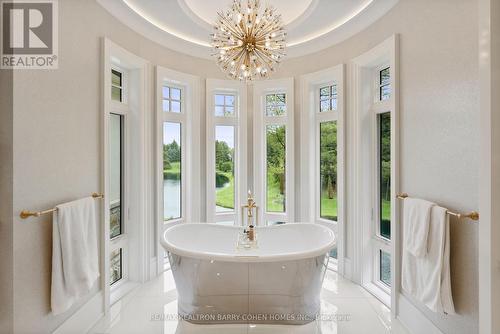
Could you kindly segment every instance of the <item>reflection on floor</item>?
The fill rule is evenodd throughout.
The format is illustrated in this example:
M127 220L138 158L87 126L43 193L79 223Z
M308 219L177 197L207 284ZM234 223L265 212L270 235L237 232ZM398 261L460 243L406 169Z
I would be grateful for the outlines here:
M358 285L341 278L334 271L328 271L324 282L322 294L322 319L303 326L261 325L194 325L176 318L177 310L177 295L173 278L171 272L167 271L157 278L141 286L120 301L116 313L100 321L90 333L97 334L157 333L168 334L283 334L366 334L390 333L409 334L398 321L391 321L389 309Z

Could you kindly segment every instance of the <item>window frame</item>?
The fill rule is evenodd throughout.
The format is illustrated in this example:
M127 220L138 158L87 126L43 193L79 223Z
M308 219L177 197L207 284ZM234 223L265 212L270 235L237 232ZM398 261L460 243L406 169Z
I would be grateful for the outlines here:
M337 221L329 220L321 217L321 175L320 171L321 159L321 130L320 128L321 124L333 121L337 122L337 166L339 166L343 163L343 159L338 160L344 155L340 151L339 139L341 139L339 132L339 127L343 126L342 121L342 116L337 107L337 111L333 110L320 112L320 105L321 101L318 93L317 94L314 105L314 133L315 141L314 145L315 149L314 169L315 199L315 204L314 221L325 223L337 223ZM325 83L314 85L314 89L318 91L323 87L328 86L338 85L336 81L330 81ZM339 171L337 173L337 183L339 186ZM337 196L337 206L341 200ZM337 88L337 105L338 103L338 86ZM337 218L339 214L337 210ZM340 141L343 145L343 140Z
M159 201L162 212L163 224L177 223L187 221L188 215L190 211L190 207L187 201L188 195L188 162L189 148L186 144L190 126L189 121L188 112L186 108L186 86L179 83L178 81L163 77L163 79L158 79L158 86L159 98L161 106L158 111L158 126L161 139L159 143L161 152L158 153L159 161L161 172L161 181L159 184L161 195L161 201ZM180 217L166 220L164 216L164 195L163 172L163 143L164 123L176 123L180 124L181 143L179 143L181 150L181 180ZM180 112L163 111L163 101L165 100L163 96L163 87L167 86L171 88L179 89L181 93L180 98Z
M161 93L162 94L161 99L162 97L162 111L165 113L179 114L185 112L186 109L184 105L185 103L185 87L176 82L167 80L163 83L162 90L164 87L168 87L170 92L168 98L163 97L163 89ZM180 90L180 98L179 100L173 99L171 97L171 91L172 89L176 89ZM171 110L172 102L179 102L180 104L180 110L179 112L175 112ZM169 111L163 111L163 104L164 100L169 101Z
M345 67L343 63L339 65L316 72L301 76L302 113L301 118L301 156L301 204L300 208L302 221L317 223L330 228L336 236L337 250L337 259L331 258L329 264L329 269L336 270L339 274L344 275L346 266L344 246L346 237L345 228L345 202L346 198L345 189L345 132L344 83ZM321 217L321 186L320 153L321 149L320 124L329 121L337 121L337 221L329 220ZM335 84L337 87L337 110L321 111L320 89Z
M129 79L129 75L128 70L122 67L117 64L113 63L111 66L111 71L115 71L121 73L121 82L122 80L121 91L122 97L121 101L117 101L112 99L111 94L110 99L113 109L118 109L127 110L128 108L129 96L128 98L129 90L129 85L128 83ZM119 87L113 84L110 80L110 94L112 87ZM113 78L110 73L110 79Z
M315 112L319 113L338 112L338 89L337 85L334 80L333 82L326 82L322 84L318 84L317 87L318 92L318 96L316 96L318 103L318 108ZM321 111L321 102L324 101L328 101L329 103L330 109L323 111ZM328 88L329 92L326 99L321 99L321 90L325 88ZM336 100L337 102L337 108L333 110L333 101ZM332 90L333 90L334 85L337 93L333 94Z
M109 240L109 248L107 256L110 258L111 253L121 248L121 267L122 277L111 285L109 280L107 283L110 287L110 291L112 294L128 282L129 278L129 230L129 201L128 196L130 189L130 150L130 132L129 127L131 111L128 104L128 90L124 89L128 86L129 72L115 64L111 66L111 70L120 71L122 74L122 87L124 87L122 94L122 102L115 101L110 98L111 105L107 117L109 118L113 114L122 116L122 128L121 157L122 163L121 167L122 171L121 176L121 199L123 202L121 206L121 233L112 238L108 232ZM108 229L110 229L110 220L108 220ZM109 127L109 119L107 123ZM109 204L109 209L112 207ZM109 271L109 265L107 269Z
M206 201L206 221L209 223L229 224L237 226L242 226L241 208L240 207L246 199L247 189L247 95L246 85L240 82L229 80L207 79L206 86ZM216 188L215 179L216 175L215 140L217 126L230 126L234 128L234 199L234 211L222 212L216 212ZM226 116L215 116L215 95L231 95L235 97L234 108L234 114Z
M389 98L385 100L381 100L380 91L380 76L382 70L389 68L391 73L390 82L392 84L392 73L390 64L384 62L383 64L374 68L372 72L372 79L373 85L376 89L371 107L372 127L372 146L371 151L372 163L371 167L372 173L371 177L372 183L372 209L370 229L370 234L372 255L372 275L371 279L372 283L387 295L391 295L391 287L381 280L380 274L381 270L381 251L385 252L389 254L391 258L391 263L393 255L391 239L386 238L381 235L381 210L380 205L381 201L380 194L380 175L381 171L380 164L380 140L379 117L384 114L390 113L391 119L391 169L393 168L394 151L392 153L393 147L393 109L391 105L393 97L392 90ZM391 170L391 195L395 192L392 189L395 183L393 179L393 175ZM393 215L391 213L391 236L393 232L392 225ZM391 282L394 274L392 266L391 267ZM394 201L391 202L391 211L396 210L392 207Z
M255 199L259 208L258 220L260 226L264 226L271 222L282 222L286 223L295 222L295 202L294 153L294 78L288 78L286 79L270 80L255 82L253 96L254 105L253 126L253 140L254 144L253 148L254 166L253 186ZM286 129L285 196L285 212L267 212L267 149L266 128L271 125L285 125ZM286 114L279 116L267 116L266 101L266 96L270 94L278 94L281 93L286 93Z

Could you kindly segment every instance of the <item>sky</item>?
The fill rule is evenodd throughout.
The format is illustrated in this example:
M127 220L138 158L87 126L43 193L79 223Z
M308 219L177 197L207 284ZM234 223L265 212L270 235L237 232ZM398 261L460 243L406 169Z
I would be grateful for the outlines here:
M163 143L165 144L169 144L173 142L175 140L180 146L181 140L180 141L181 134L181 123L164 122L163 127Z

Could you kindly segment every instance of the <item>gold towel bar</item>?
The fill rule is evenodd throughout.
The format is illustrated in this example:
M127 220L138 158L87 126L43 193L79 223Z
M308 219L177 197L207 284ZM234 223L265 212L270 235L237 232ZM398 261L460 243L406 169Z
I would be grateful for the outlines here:
M448 214L456 217L459 219L466 218L476 221L480 220L479 219L479 213L475 211L473 211L467 214L463 214L454 212L448 210L447 213ZM408 194L406 193L400 193L395 196L399 199L403 199L408 197Z
M26 219L32 216L34 217L38 217L45 214L51 213L57 210L57 208L53 208L47 210L35 212L24 210L20 213L20 218L25 219ZM104 198L104 194L94 193L91 196L96 199L100 199Z

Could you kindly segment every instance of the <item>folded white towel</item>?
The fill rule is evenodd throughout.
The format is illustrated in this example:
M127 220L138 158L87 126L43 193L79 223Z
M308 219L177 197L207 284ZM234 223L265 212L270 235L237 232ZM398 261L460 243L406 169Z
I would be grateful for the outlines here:
M436 204L431 202L419 199L411 198L405 198L404 203L404 224L405 236L404 241L407 251L417 257L423 257L427 252L427 243L429 231L429 225L431 209Z
M431 211L428 245L428 253L423 257L416 257L407 250L405 243L403 247L402 270L402 287L405 292L418 301L427 306L430 310L440 313L455 314L454 306L452 297L450 273L450 255L449 218L446 213L446 209L438 206L434 206ZM404 235L408 232L404 230Z
M99 276L98 259L98 248L96 230L95 201L91 196L83 199L59 205L53 215L52 275L51 296L51 309L55 315L66 311L81 297L89 291Z

